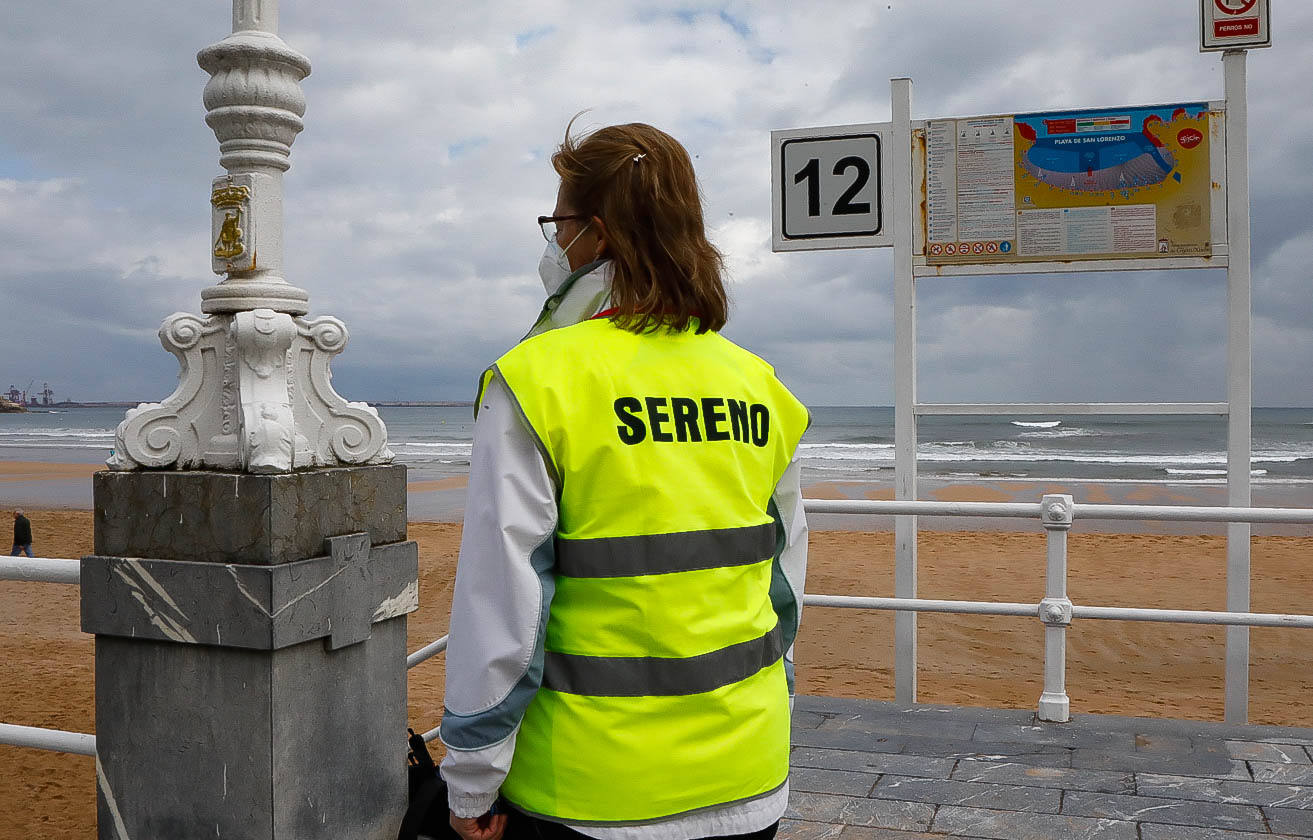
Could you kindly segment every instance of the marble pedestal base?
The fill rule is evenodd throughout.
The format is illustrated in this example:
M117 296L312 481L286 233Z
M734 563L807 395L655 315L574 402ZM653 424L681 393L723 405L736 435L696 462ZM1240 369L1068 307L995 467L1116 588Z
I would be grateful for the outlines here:
M96 716L99 837L103 840L148 837L387 840L395 837L406 803L406 615L418 607L417 544L405 540L405 469L388 465L263 476L210 473L115 473L96 480L96 551L82 560L82 626L96 637Z

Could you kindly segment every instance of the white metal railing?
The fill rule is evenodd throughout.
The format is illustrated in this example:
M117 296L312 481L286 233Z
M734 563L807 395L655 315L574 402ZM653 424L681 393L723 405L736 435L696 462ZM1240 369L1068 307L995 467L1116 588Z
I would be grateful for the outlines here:
M4 723L0 723L0 745L7 745L86 755L95 755L95 735ZM48 558L0 557L0 581L38 582L76 585L80 583L80 561L76 559Z
M926 612L1031 617L1039 619L1045 626L1045 685L1038 702L1038 718L1048 722L1066 722L1070 717L1065 682L1067 629L1075 618L1217 625L1304 628L1313 629L1313 616L1240 612L1157 609L1075 605L1067 598L1067 535L1076 517L1095 520L1125 520L1313 524L1313 509L1093 504L1076 504L1069 495L1052 494L1035 503L833 500L803 499L807 513L1012 518L1039 519L1047 535L1045 597L1037 603L992 602L804 594L804 604L811 606L883 610L906 613ZM408 656L409 668L446 649L446 636ZM438 736L438 727L423 734L427 742Z
M91 734L13 724L0 723L0 744L95 756L96 737ZM0 581L34 582L72 584L80 584L80 561L75 559L52 558L0 557ZM410 669L446 650L448 637L444 636L406 656L406 668ZM431 741L437 736L438 728L424 734L426 742Z
M0 580L10 581L76 584L80 583L80 561L75 559L30 558L21 557L0 557Z
M11 724L0 723L0 744L1 744L92 756L96 755L96 738L93 734L80 733Z
M449 636L445 635L407 656L407 666L408 670L446 650ZM440 727L435 727L423 733L422 737L425 743L431 742L439 735Z
M1045 495L1039 503L957 502L803 499L807 513L1010 518L1039 519L1046 533L1045 597L1036 603L962 601L913 598L804 594L805 606L885 610L904 614L924 612L1031 617L1039 619L1045 627L1045 663L1044 688L1038 703L1038 717L1045 722L1069 721L1069 701L1065 685L1067 629L1075 618L1257 627L1313 628L1313 616L1306 615L1074 605L1067 596L1067 534L1075 519L1284 524L1313 524L1313 509L1099 504L1074 503L1070 495ZM93 735L0 723L0 743L93 755L96 741ZM78 584L78 560L0 558L0 580ZM449 637L445 635L406 656L407 670L445 651ZM426 742L438 737L437 726L423 735Z
M407 669L415 668L414 667L441 652L445 651L449 636L445 635L408 655L407 660Z
M1038 604L818 595L804 595L804 605L885 610L901 613L935 612L1036 617L1045 625L1045 659L1044 688L1037 705L1039 720L1065 723L1070 717L1065 683L1067 630L1074 618L1237 626L1313 628L1313 616L1225 611L1176 610L1074 605L1067 596L1067 534L1075 519L1174 521L1231 523L1300 524L1313 525L1313 509L1095 504L1075 504L1070 495L1045 495L1039 504L1023 503L833 500L803 499L808 513L829 513L926 516L968 516L1038 518L1047 535L1045 596ZM910 655L905 651L895 651L896 657ZM1228 670L1227 683L1236 677ZM1247 667L1241 678L1248 679Z

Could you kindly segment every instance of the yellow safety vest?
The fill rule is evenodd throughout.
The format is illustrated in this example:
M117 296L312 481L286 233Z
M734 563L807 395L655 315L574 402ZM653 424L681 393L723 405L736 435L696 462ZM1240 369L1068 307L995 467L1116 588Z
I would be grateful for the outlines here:
M779 789L788 775L789 715L782 654L796 631L796 610L783 628L772 606L771 587L784 585L775 560L784 538L770 499L808 424L807 409L778 381L770 365L713 332L660 330L640 336L600 318L532 337L505 354L486 375L500 374L524 414L558 486L559 517L555 542L555 588L543 643L542 686L524 714L503 795L525 812L565 822L622 824L649 821L763 796Z

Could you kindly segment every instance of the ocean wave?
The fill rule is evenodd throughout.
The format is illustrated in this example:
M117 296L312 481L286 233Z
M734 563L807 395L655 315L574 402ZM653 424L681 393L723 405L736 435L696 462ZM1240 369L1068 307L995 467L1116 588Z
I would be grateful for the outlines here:
M1018 463L1063 462L1080 464L1182 469L1225 469L1228 460L1226 452L1182 453L1133 453L1109 451L1085 451L1037 447L1023 441L998 441L982 446L964 446L947 443L923 443L918 446L918 461L925 463ZM836 461L859 463L887 464L892 462L894 454L892 445L852 445L814 444L800 447L799 455L805 462ZM1313 448L1260 450L1252 453L1251 460L1254 465L1288 464L1313 459Z
M931 444L918 449L919 460L929 462L1065 462L1108 465L1137 465L1167 468L1224 468L1228 460L1223 452L1186 454L1178 453L1139 454L1108 452L1082 452L1036 449L1020 450L1004 447L968 453L935 450ZM1260 451L1252 454L1251 459L1253 464L1291 463L1311 459L1313 453L1300 453Z
M1162 477L1110 478L1094 476L1044 476L1040 478L1027 474L1005 474L997 473L990 477L999 482L1023 482L1032 483L1038 481L1055 484L1159 485L1224 486L1227 482L1225 477L1204 477L1184 476ZM1305 477L1282 477L1256 476L1254 485L1273 486L1313 486L1313 478ZM948 477L947 473L924 476L928 478Z
M859 462L841 464L837 463L805 462L804 464L809 471L818 472L834 473L839 476L869 473L887 472L893 469L892 460L886 464L881 465L872 463L863 464Z
M96 443L65 443L57 446L45 445L37 443L22 443L0 442L0 449L26 450L39 449L57 449L61 450L80 449L105 450L112 448L112 444Z
M864 444L871 443L890 442L892 438L873 435L869 432L856 434L838 434L839 430L831 431L832 438L827 443L845 443Z
M1092 430L1080 428L1056 428L1050 429L1023 432L1018 434L1017 438L1028 439L1055 439L1079 437L1093 437L1100 436L1100 433Z
M802 458L802 462L811 465L821 462L835 462L858 466L865 465L881 466L893 464L893 455L879 459L870 457L848 456L837 454L810 454Z
M398 459L414 464L447 463L468 463L472 455L471 449L437 452L431 451L417 451L408 449L403 446L390 445Z
M1171 475L1196 476L1224 476L1228 475L1228 471L1224 469L1196 469L1164 468L1165 473ZM1268 474L1268 470L1264 469L1251 469L1250 476L1264 476Z
M1030 421L1012 420L1011 424L1019 427L1028 428L1033 428L1048 429L1055 428L1061 425L1062 420L1048 421Z
M894 448L893 444L803 444L799 446L799 457L807 461L822 460L852 462L887 462L892 460Z
M0 440L11 438L24 437L75 438L79 437L92 439L113 438L115 434L114 430L61 428L50 429L32 428L0 431Z

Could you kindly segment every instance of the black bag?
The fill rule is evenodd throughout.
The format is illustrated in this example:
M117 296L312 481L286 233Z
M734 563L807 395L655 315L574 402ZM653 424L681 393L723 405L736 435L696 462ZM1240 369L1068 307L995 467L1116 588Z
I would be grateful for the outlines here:
M440 840L459 840L459 836L450 826L449 817L447 787L429 753L422 736L408 728L409 751L407 756L408 770L409 804L399 831L398 840L415 840L422 835Z

